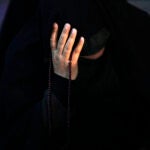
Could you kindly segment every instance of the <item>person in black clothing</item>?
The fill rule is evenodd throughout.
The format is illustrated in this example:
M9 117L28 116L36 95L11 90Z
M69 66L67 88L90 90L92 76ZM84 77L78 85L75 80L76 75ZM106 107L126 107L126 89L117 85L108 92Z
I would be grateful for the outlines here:
M149 39L145 38L149 33L150 18L148 14L130 5L126 1L112 0L105 1L103 0L78 0L50 1L44 0L39 2L38 12L24 24L12 40L7 49L5 56L4 68L2 72L0 83L0 107L2 121L1 126L1 134L0 149L10 149L10 148L26 150L35 149L52 149L56 150L67 149L71 150L81 148L121 150L128 149L149 149L150 130L149 126L150 122L149 117L149 101L150 97L149 92L150 73L149 66Z

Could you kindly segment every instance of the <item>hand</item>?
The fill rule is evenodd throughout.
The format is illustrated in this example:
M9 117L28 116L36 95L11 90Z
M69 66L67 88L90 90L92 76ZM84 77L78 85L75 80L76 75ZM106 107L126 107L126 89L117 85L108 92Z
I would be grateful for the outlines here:
M71 25L67 23L65 24L58 41L57 40L58 28L58 24L56 23L53 24L53 29L50 40L50 44L52 53L52 60L54 69L54 73L63 77L69 79L69 63L72 63L70 64L71 68L71 80L75 80L77 78L78 72L78 59L80 55L80 53L84 44L84 39L82 36L74 49L75 50L72 50L77 34L77 29L73 28L72 31L71 29ZM71 33L70 34L70 29L71 31Z

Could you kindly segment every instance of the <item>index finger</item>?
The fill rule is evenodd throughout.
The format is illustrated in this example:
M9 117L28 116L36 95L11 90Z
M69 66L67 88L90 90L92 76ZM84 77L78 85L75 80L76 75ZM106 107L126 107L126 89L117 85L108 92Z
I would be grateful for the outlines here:
M72 55L72 59L71 60L73 64L76 64L77 62L83 47L85 39L83 38L85 37L81 37L78 43L78 44L74 50Z

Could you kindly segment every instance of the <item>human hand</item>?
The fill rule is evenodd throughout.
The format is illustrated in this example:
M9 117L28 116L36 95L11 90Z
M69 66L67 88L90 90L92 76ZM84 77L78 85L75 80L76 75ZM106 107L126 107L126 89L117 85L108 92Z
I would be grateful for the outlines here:
M63 77L69 79L69 63L72 63L70 64L71 74L71 80L75 80L77 78L78 72L78 60L79 56L84 44L84 39L85 38L81 37L78 43L74 49L73 48L74 43L77 35L77 29L74 28L71 30L71 24L66 23L57 42L58 28L58 24L56 23L53 24L53 29L50 40L50 44L52 53L52 60L54 69L54 73ZM70 29L71 31L71 33L70 34Z

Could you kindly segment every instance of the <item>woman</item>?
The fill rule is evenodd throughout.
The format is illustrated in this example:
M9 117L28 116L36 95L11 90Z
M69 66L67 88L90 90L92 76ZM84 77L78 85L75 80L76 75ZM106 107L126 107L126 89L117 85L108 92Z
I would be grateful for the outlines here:
M144 40L138 37L143 37L149 34L149 16L145 13L135 8L124 1L89 1L72 1L66 0L64 1L40 1L39 10L35 16L23 26L19 33L14 38L9 46L5 59L5 63L4 70L2 74L0 95L1 103L1 113L4 118L2 124L2 142L1 147L4 149L12 148L19 149L75 149L79 148L106 149L137 149L146 147L149 133L149 120L145 116L150 114L144 112L150 108L147 101L149 98L149 65L147 48L149 45L146 37ZM136 25L140 23L140 28ZM69 34L73 27L73 32ZM68 24L63 28L66 23Z

